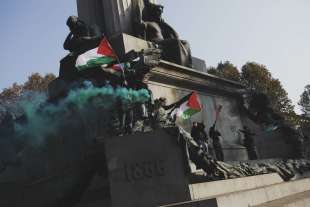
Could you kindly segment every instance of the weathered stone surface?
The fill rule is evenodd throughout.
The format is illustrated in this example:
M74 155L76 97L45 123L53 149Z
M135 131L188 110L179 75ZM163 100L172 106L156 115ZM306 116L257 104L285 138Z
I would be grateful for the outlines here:
M206 61L202 59L196 57L192 57L192 62L193 68L201 72L205 72L205 73L207 72L207 68Z
M117 137L109 139L104 142L108 171L108 176L110 184L111 203L113 207L141 207L156 206L165 204L181 202L190 200L190 197L187 180L185 176L184 164L182 158L182 152L175 137L169 135L162 130L145 134L137 134L127 137Z
M246 149L246 148L239 144L234 144L224 143L222 147L223 152L225 161L234 161L239 160L239 161L243 160L248 160L248 155ZM214 151L214 150L210 145L211 151L215 152ZM228 140L226 141L229 141L227 137L224 138Z
M243 178L231 179L211 182L207 182L194 184L190 185L190 188L192 200L196 200L203 199L229 193L240 191L248 190L275 184L282 183L283 181L279 175L275 173L273 174L268 174L256 176L247 177ZM224 188L222 187L225 186Z
M255 188L246 190L238 191L231 193L226 193L215 196L212 196L194 201L182 203L167 205L161 207L194 207L198 206L209 207L246 207L250 206L261 207L277 207L281 206L286 207L308 207L309 201L310 190L309 189L309 179L300 180L286 183L279 183L271 185L259 186ZM242 178L245 184L247 178ZM257 178L258 176L252 177Z
M221 195L216 198L218 207L228 207L232 206L245 207L252 206L261 207L268 203L275 201L278 199L284 199L288 197L296 195L300 193L306 192L310 190L309 185L309 179L300 180L291 182L281 183L277 184L254 189L246 191L235 192L230 194Z
M300 193L290 196L280 199L270 202L260 205L254 207L280 207L278 206L285 207L309 207L310 199L310 191L308 191Z
M217 106L222 105L223 108L217 123L217 127L221 134L223 139L221 140L224 152L224 160L247 160L248 158L246 150L241 144L242 137L238 130L243 128L240 114L238 110L238 100L236 94L238 94L238 90L242 89L242 85L211 76L208 74L200 72L168 62L162 61L158 66L150 71L149 88L152 90L154 98L166 97L168 104L173 103L191 92L191 90L197 91L200 99L203 106L203 110L192 117L190 121L204 122L207 132L215 120L215 115L214 111ZM188 121L179 121L178 124L185 128L189 132L192 124Z

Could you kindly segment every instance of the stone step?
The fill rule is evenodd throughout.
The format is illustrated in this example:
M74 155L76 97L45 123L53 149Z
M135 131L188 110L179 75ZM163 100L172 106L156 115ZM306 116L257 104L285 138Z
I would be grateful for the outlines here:
M261 185L255 188L218 195L198 199L187 202L169 205L165 205L165 207L220 207L310 207L310 178L287 182L281 182L269 185ZM227 188L231 188L231 186L225 185L221 185L223 189ZM242 178L244 182L247 178ZM258 176L255 176L258 181Z
M300 180L294 181L289 182L281 183L249 190L238 192L228 194L219 196L216 197L218 207L226 207L235 206L241 207L258 206L263 204L267 204L269 202L273 202L280 199L284 199L290 196L292 196L310 191L310 179L304 179Z
M267 174L263 175L246 177L242 178L233 179L201 183L193 184L189 185L192 200L199 200L207 198L216 197L216 196L230 193L253 189L271 185L278 184L283 182L282 178L276 173L271 174Z
M162 207L218 207L216 201L216 199L209 199L205 200L199 200L186 202L178 203L167 205L159 206ZM231 207L233 207L232 205Z
M310 191L305 191L307 192L298 193L287 197L263 204L255 206L252 207L310 207Z

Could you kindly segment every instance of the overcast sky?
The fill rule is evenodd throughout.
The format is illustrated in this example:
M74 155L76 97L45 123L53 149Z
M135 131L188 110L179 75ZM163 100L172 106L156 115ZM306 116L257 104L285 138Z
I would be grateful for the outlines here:
M310 0L304 0L183 0L160 0L159 2L165 6L164 13L165 20L177 30L182 38L188 40L192 46L193 55L206 60L208 66L216 66L218 62L228 60L240 68L248 61L254 61L267 66L275 78L279 78L295 104L297 103L305 85L310 84L308 62L310 58ZM62 44L68 32L65 23L67 16L77 14L75 0L3 0L0 9L0 69L1 73L0 80L0 89L10 86L14 82L22 83L26 80L27 76L34 72L39 72L43 74L51 72L58 75L59 61L67 53L62 48Z

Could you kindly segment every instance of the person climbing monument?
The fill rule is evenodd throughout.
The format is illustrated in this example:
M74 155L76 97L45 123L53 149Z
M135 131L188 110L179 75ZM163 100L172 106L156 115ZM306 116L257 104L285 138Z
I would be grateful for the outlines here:
M196 142L203 151L204 153L208 153L208 137L206 132L205 131L205 127L204 123L193 122L193 123L191 131L191 136Z
M213 147L215 152L216 158L219 161L224 161L224 156L220 139L221 135L221 134L216 128L216 121L209 130L209 136L213 142Z
M250 160L257 160L258 158L256 147L254 139L254 137L256 134L251 131L247 126L244 126L243 131L241 128L239 131L244 134L244 138L243 143L247 150L248 156Z

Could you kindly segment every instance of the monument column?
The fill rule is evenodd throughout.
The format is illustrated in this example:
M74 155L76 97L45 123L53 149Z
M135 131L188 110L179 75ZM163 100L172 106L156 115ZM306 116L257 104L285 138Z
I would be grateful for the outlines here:
M131 34L133 33L132 24L132 17L133 7L134 3L138 4L143 7L143 0L77 0L78 16L88 24L94 24L98 25L107 36L111 37L120 33L124 33ZM156 0L149 0L153 3L156 3Z

